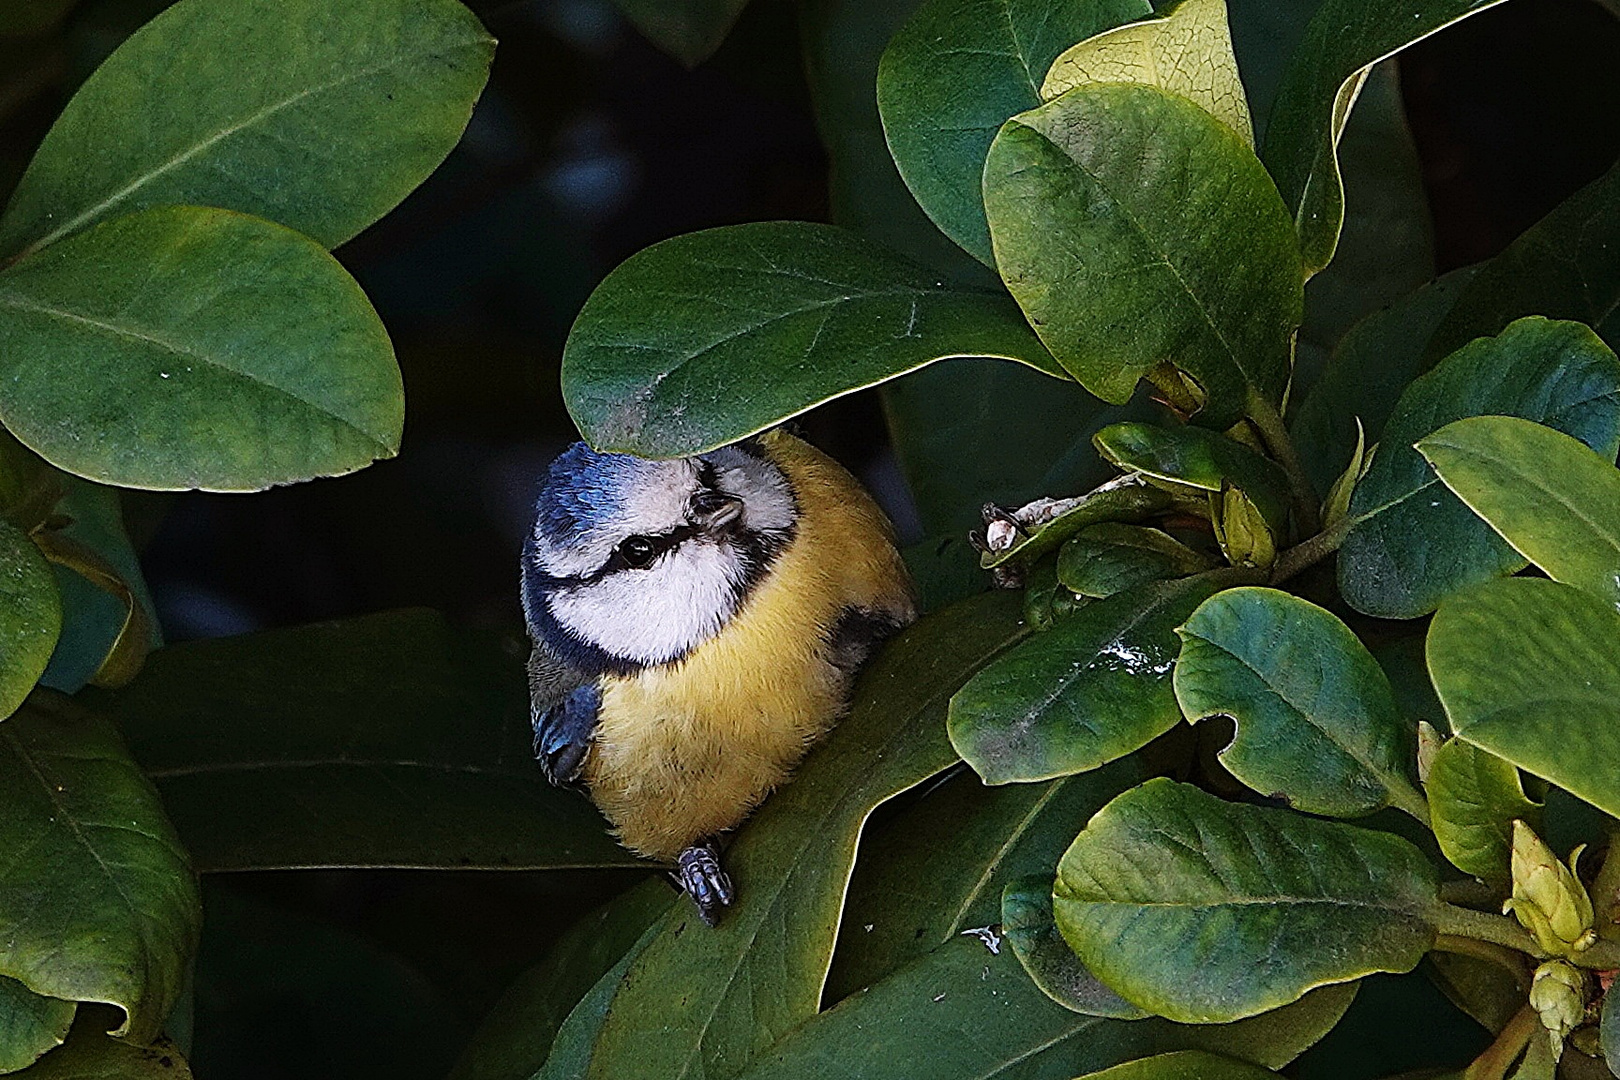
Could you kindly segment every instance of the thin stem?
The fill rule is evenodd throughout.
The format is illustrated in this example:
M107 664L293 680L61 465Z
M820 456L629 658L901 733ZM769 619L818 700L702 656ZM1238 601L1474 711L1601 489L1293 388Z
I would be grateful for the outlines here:
M1459 879L1442 882L1440 888L1441 899L1449 903L1476 908L1500 908L1502 895L1499 890L1474 879Z
M1274 565L1271 577L1272 584L1278 584L1289 579L1333 553L1340 547L1356 519L1347 516L1333 526L1282 552Z
M1431 826L1429 807L1426 799L1422 792L1408 783L1403 781L1391 784L1389 788L1391 804L1396 808L1408 814L1426 827Z
M1306 475L1300 458L1280 413L1270 401L1258 393L1251 393L1248 405L1248 414L1271 452L1288 476L1296 507L1300 532L1307 536L1317 533L1320 526L1319 503L1313 486Z
M1491 1045L1464 1070L1461 1080L1501 1080L1532 1038L1541 1028L1538 1016L1527 1003L1506 1024Z
M1468 937L1442 934L1437 939L1433 949L1438 951L1468 956L1490 962L1505 969L1511 973L1520 989L1528 991L1531 980L1531 970L1522 953L1502 946Z
M1544 959L1546 954L1531 935L1510 917L1491 914L1442 902L1436 920L1437 931L1441 936L1464 937L1487 942Z

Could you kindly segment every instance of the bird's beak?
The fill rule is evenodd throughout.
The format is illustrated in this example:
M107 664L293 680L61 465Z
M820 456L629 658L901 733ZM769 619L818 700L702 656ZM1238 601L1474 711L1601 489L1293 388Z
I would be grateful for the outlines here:
M717 491L704 491L694 496L691 501L688 517L692 524L698 528L711 533L719 533L726 530L742 516L744 508L743 500L737 496Z

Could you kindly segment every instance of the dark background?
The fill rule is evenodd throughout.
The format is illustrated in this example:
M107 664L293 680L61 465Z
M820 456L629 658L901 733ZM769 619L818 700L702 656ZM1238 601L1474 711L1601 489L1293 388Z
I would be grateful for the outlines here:
M516 558L532 495L549 457L574 437L557 390L558 363L570 321L597 279L636 249L693 229L762 219L828 219L827 161L816 132L798 50L796 12L789 0L755 0L716 57L689 72L636 36L606 0L472 2L500 42L492 78L459 149L403 206L337 253L372 297L393 337L404 373L408 411L403 453L352 476L249 495L131 496L125 506L168 640L228 634L409 605L435 606L460 625L510 627L518 622ZM210 878L193 1063L199 1077L441 1076L496 995L578 912L633 880L624 874L299 873ZM1519 0L1479 15L1402 53L1404 93L1425 173L1441 271L1487 258L1620 155L1620 22L1593 0ZM80 4L49 51L0 42L0 186L8 188L79 78L162 3L110 0ZM869 480L907 533L915 521L885 448L874 398L863 393L809 417L809 435Z

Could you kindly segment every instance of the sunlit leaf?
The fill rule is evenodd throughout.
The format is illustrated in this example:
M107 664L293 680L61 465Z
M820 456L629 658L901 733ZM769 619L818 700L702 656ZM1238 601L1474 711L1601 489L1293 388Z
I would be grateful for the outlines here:
M1050 874L1037 874L1008 883L1002 898L1002 932L1009 947L1038 987L1063 1007L1084 1015L1136 1020L1151 1014L1119 997L1088 971L1058 931L1053 912L1053 880ZM1005 790L1019 790L1020 785Z
M75 1002L36 995L15 979L0 976L0 1073L14 1072L30 1065L42 1055L62 1044L67 1035L76 1011Z
M1539 827L1541 806L1526 797L1517 767L1461 739L1450 739L1437 751L1425 785L1432 813L1431 823L1443 855L1456 867L1480 879L1500 885L1508 880L1513 821L1518 818Z
M0 517L0 721L14 713L45 671L58 639L62 623L61 603L51 568L29 536L8 521Z

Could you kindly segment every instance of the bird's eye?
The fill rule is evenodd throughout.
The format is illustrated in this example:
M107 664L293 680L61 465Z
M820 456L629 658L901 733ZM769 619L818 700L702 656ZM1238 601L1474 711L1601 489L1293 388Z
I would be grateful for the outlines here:
M626 563L633 568L644 568L653 561L657 553L656 545L649 537L638 535L632 535L620 543L617 550Z

